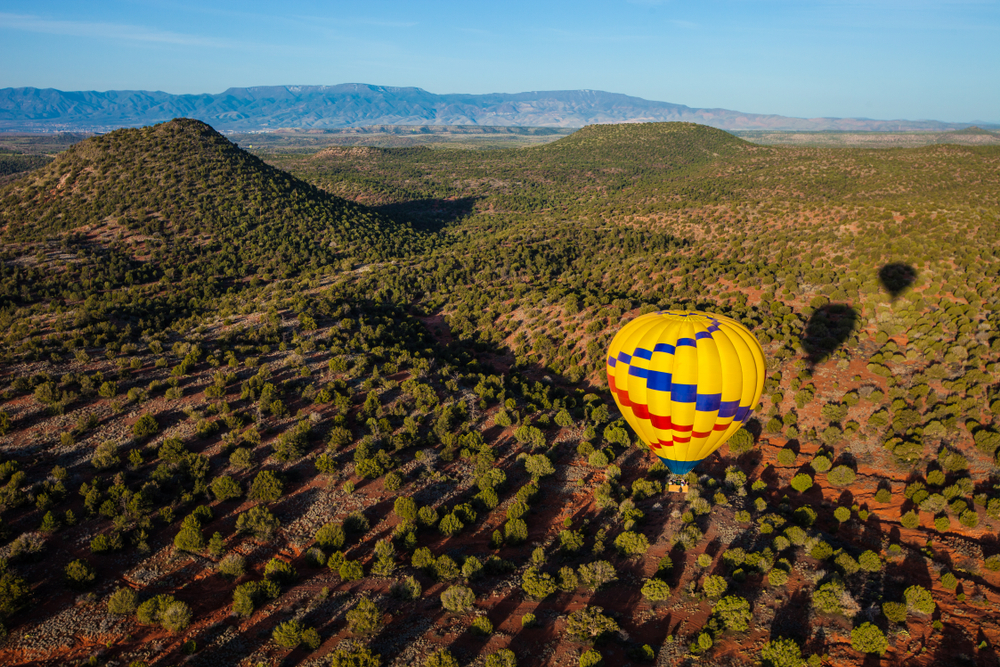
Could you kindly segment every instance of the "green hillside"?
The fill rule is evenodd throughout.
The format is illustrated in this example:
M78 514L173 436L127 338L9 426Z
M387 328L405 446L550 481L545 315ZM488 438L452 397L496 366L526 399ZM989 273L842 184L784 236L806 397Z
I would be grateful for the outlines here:
M246 154L200 122L174 122L92 138L0 190L0 625L0 663L121 664L379 664L439 664L482 665L576 664L592 648L606 664L862 665L884 660L907 665L994 664L1000 637L1000 290L1000 148L947 146L885 150L755 146L713 129L683 123L593 126L545 146L499 150L345 147ZM686 477L687 493L669 492L673 479L624 422L607 388L605 351L619 328L640 314L663 309L702 309L735 317L756 334L767 359L763 396L746 428Z

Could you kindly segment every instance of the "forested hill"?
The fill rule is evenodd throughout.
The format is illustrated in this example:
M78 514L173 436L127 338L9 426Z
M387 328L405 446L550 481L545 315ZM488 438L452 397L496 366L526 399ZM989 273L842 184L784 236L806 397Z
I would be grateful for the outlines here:
M92 233L101 228L139 234L157 258L166 259L164 253L193 252L195 247L234 253L223 272L228 275L247 275L262 265L281 273L295 270L303 263L330 263L340 255L369 260L395 255L414 235L362 207L326 193L260 161L199 121L179 119L159 125L118 131L81 142L63 153L55 162L12 185L2 195L3 238L7 241L39 240L60 232ZM193 244L177 244L179 238L199 239ZM184 265L183 257L171 264Z
M27 305L54 298L85 301L83 319L117 319L147 326L157 321L161 325L202 309L216 296L248 280L263 281L292 277L322 267L340 271L364 263L384 261L421 247L421 235L365 207L327 193L257 159L199 121L180 119L147 128L121 130L77 143L51 163L0 189L0 240L3 244L0 284L0 305Z

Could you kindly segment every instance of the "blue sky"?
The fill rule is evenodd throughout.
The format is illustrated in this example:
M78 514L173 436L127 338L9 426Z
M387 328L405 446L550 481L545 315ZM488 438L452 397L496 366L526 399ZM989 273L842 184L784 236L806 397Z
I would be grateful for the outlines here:
M77 1L5 0L0 8L0 88L26 86L67 90L145 89L179 93L218 93L231 86L361 83L419 87L434 93L511 93L538 90L597 89L687 105L804 117L827 116L1000 122L1000 1L877 0L779 1L644 0L506 1L349 0L268 2L200 0Z

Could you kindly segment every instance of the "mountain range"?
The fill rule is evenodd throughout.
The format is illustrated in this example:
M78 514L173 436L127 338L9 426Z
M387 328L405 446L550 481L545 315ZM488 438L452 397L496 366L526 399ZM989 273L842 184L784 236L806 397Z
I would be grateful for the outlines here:
M0 131L100 131L146 125L181 117L199 119L222 131L259 131L283 128L330 129L380 125L449 125L581 127L592 124L679 121L693 122L727 130L855 131L940 131L965 129L973 124L929 121L822 118L795 118L769 114L756 114L724 109L703 109L594 90L547 91L510 94L434 94L415 87L392 87L363 84L343 84L332 86L267 86L229 89L219 94L175 95L157 91L89 91L65 92L53 89L23 88L0 88ZM1000 129L1000 125L986 125L992 129Z

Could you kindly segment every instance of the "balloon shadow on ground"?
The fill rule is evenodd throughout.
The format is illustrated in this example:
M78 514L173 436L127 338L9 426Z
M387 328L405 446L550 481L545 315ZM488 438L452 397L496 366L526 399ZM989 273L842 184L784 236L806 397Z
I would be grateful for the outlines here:
M880 268L878 272L879 281L884 289L888 292L893 302L908 288L915 282L917 276L917 272L912 266L901 263L890 263Z
M843 304L828 304L815 311L808 321L801 339L802 346L807 355L810 365L813 366L825 360L845 343L856 328L859 319L857 311L850 306Z

